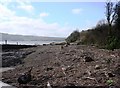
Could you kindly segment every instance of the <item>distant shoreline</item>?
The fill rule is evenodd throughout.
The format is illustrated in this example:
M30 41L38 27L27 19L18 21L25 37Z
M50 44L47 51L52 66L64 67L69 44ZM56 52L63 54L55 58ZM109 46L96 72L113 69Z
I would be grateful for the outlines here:
M0 41L0 44L5 44L18 45L38 45L49 44L54 42L55 43L59 43L64 42L66 41L10 41L4 42L6 41Z
M27 48L35 47L43 45L43 46L50 45L65 45L67 43L65 42L61 42L63 41L59 42L56 42L44 43L40 45L41 44L33 44L35 45L27 44L0 44L1 47L3 51L6 50L18 49Z

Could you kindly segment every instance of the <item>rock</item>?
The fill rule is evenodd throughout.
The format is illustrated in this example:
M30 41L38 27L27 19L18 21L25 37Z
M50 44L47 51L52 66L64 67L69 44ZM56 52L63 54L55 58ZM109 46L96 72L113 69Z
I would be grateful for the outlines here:
M68 45L66 44L63 46L68 47Z
M49 67L45 69L48 70L46 71L53 70L53 68L51 67Z
M70 53L65 53L65 55L70 55Z
M99 65L95 65L95 69L100 69L100 66Z
M60 47L60 51L61 50L64 48L62 44Z
M115 74L114 74L110 72L106 74L109 76L107 77L115 77Z
M111 73L108 73L109 77L115 77L115 74Z
M63 42L59 43L55 43L55 45L63 45L68 44L66 42Z
M53 46L54 44L55 46L55 42L53 42L49 44Z
M43 44L43 46L46 46L48 44Z
M87 56L84 57L85 62L89 62L94 61L91 57Z

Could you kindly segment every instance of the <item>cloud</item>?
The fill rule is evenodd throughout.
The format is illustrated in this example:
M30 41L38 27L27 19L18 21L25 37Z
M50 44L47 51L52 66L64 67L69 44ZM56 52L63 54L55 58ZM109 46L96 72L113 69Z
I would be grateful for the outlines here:
M22 6L18 6L18 8L25 10L29 12L33 11L34 7L33 9L33 6L29 5L20 5Z
M45 36L49 36L53 37L51 36L62 37L67 37L69 32L70 33L75 29L73 29L67 25L62 26L58 23L56 22L48 23L44 21L41 17L44 17L49 15L48 13L44 12L45 13L40 13L40 17L35 18L23 16L17 16L16 12L17 14L17 12L12 10L9 8L7 7L11 4L9 3L8 3L4 5L0 3L0 13L1 11L0 16L0 32L5 33L15 34L30 35ZM24 5L27 3L27 6L32 4L29 3L27 2L17 2L19 3L19 6L23 6L24 9ZM31 8L30 6L29 8Z
M1 13L0 14L5 16L12 15L13 15L13 12L11 11L6 7L0 4L0 11Z
M0 32L5 33L15 34L30 35L45 36L49 36L53 37L51 36L62 37L66 37L70 31L71 30L70 27L66 26L61 27L57 22L50 23L46 23L43 19L39 18L34 18L24 17L14 16L12 17L8 20L7 20L0 22Z
M49 13L43 12L41 14L40 12L40 17L45 17L49 15Z
M11 17L15 15L15 11L13 11L9 9L8 8L8 7L0 3L0 22L2 20L6 20L7 18L7 20Z
M72 9L72 13L75 14L80 14L82 10L83 9L75 8L77 9Z
M31 1L31 2L107 2L105 0L21 0L21 1ZM111 2L116 2L116 0L111 0ZM18 0L12 0L14 2ZM6 0L6 1L10 1L10 0ZM2 0L1 0L2 1ZM4 0L3 0L4 1Z
M18 4L17 8L20 9L22 9L26 11L31 12L34 10L34 7L32 6L30 1L26 0L22 1L24 0L18 0L16 1Z
M12 0L1 0L0 3L1 4L6 6L12 2Z

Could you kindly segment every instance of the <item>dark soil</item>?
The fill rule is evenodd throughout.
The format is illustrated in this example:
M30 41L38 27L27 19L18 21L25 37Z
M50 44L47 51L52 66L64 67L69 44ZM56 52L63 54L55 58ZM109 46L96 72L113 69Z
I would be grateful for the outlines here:
M39 88L37 87L45 88L48 82L53 86L63 87L66 86L95 86L89 88L95 88L97 86L106 86L101 88L107 88L107 86L115 86L113 87L115 88L119 88L120 86L120 50L108 51L110 50L99 49L95 47L91 46L75 45L70 45L66 47L64 46L62 49L60 45L48 45L46 46L41 46L25 49L28 51L35 51L23 59L24 64L23 64L16 66L14 70L10 70L5 72L3 72L3 82L7 83L14 86L19 87L18 84L17 79L21 73L23 73L29 70L30 67L33 67L33 69L31 73L33 77L32 76L32 81L27 84L28 86L29 84L29 88ZM109 82L109 80L112 80L112 82ZM91 60L86 60L86 59L90 59ZM85 87L88 88L90 87Z

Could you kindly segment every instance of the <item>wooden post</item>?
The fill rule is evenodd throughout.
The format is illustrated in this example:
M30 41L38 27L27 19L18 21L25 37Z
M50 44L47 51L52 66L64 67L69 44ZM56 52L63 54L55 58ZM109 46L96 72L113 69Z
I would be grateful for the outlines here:
M5 44L7 44L7 40L5 40Z

